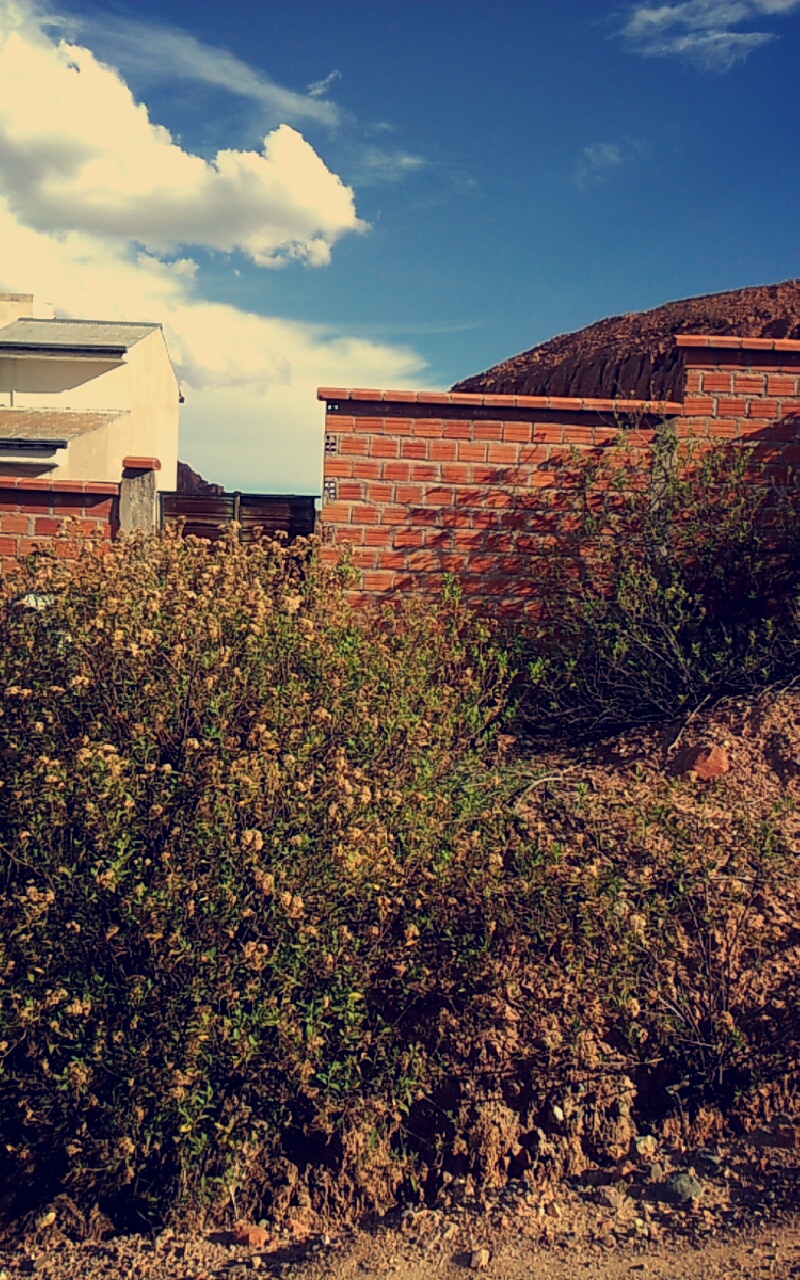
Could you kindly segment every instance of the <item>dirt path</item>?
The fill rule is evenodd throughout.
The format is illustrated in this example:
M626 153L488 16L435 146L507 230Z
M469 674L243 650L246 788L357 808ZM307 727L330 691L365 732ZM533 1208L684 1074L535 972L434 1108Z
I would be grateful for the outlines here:
M652 1137L639 1160L626 1159L610 1169L587 1169L581 1177L549 1186L537 1186L532 1173L493 1190L475 1188L469 1178L449 1177L440 1190L436 1208L411 1207L374 1222L370 1229L339 1233L304 1215L300 1198L282 1219L207 1231L113 1236L109 1221L93 1215L87 1222L65 1195L18 1225L17 1235L0 1240L0 1280L36 1275L48 1280L257 1280L465 1280L471 1273L489 1280L775 1280L800 1280L800 1128L779 1124L712 1147L687 1146L677 1138L659 1148Z
M283 1280L465 1280L471 1272L491 1280L635 1280L790 1280L800 1276L800 1226L787 1223L697 1245L685 1240L630 1249L614 1245L585 1244L542 1247L512 1229L488 1240L483 1253L436 1244L429 1248L412 1247L403 1232L364 1233L344 1242L321 1244L302 1259L279 1253L267 1256L200 1239L180 1238L158 1246L143 1238L127 1238L91 1245L31 1246L0 1254L0 1280L35 1275L61 1280L237 1280L256 1280L256 1276L278 1276Z
M731 1242L712 1242L696 1248L685 1243L633 1252L612 1248L540 1249L520 1238L499 1242L487 1265L478 1272L489 1280L591 1280L735 1280L774 1276L778 1280L800 1276L800 1229L785 1227L753 1237L744 1237ZM373 1243L357 1248L335 1268L317 1273L332 1280L362 1280L392 1277L396 1280L428 1280L435 1275L444 1280L462 1280L471 1272L469 1254L445 1258L435 1255L414 1261L390 1260L391 1255L380 1258Z

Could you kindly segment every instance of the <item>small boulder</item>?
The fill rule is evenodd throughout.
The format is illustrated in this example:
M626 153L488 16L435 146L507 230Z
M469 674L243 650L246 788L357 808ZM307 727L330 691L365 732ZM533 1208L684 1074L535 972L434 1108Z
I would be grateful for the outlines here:
M597 1196L598 1202L617 1212L626 1202L627 1198L626 1193L616 1186L612 1185L602 1186L598 1191Z
M800 1150L800 1125L794 1125L782 1123L777 1123L774 1129L777 1146L789 1150Z
M659 1188L659 1198L668 1203L679 1205L691 1205L697 1202L703 1194L702 1184L691 1173L685 1171L672 1174Z
M715 1170L721 1168L724 1162L722 1156L716 1151L700 1148L696 1154L696 1158L700 1163L701 1167L708 1169Z
M769 1126L758 1130L750 1135L749 1140L755 1146L765 1148L765 1147L780 1148L791 1150L800 1150L800 1124L796 1124L780 1119Z
M728 755L723 747L715 745L694 748L688 755L685 767L687 771L693 772L697 779L703 781L713 781L730 771L730 763Z
M658 1141L653 1135L638 1135L633 1140L634 1148L637 1157L643 1160L653 1160L657 1153L658 1149Z
M234 1243L257 1249L264 1249L270 1241L270 1234L267 1229L259 1226L238 1223L233 1227L232 1235Z
M490 1252L488 1248L484 1247L473 1249L469 1258L469 1263L470 1269L477 1270L485 1269L488 1265L490 1260Z

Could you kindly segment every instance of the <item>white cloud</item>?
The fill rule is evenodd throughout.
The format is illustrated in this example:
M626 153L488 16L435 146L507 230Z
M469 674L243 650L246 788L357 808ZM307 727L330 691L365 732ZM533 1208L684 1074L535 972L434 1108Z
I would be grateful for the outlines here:
M427 167L429 162L423 157L400 149L391 149L378 147L371 144L365 144L359 148L354 161L354 176L359 185L366 186L398 182Z
M595 142L583 148L575 166L573 177L578 187L584 187L598 181L606 180L614 170L618 169L624 163L626 158L620 145L615 143Z
M281 125L265 137L262 152L221 150L211 163L180 148L165 128L151 122L145 105L137 102L116 71L98 62L90 50L60 41L58 45L17 23L0 19L0 182L7 197L25 223L42 228L54 227L128 238L158 252L171 252L183 244L197 244L223 251L240 250L261 266L301 258L315 266L328 261L331 246L345 231L360 230L352 191L329 171L310 145L289 125Z
M59 18L46 20L47 27L72 39L82 34L100 56L107 54L119 70L142 84L180 80L206 85L248 100L257 106L264 124L311 122L336 127L343 115L335 103L319 100L339 73L335 71L302 94L283 86L226 50L207 45L185 31L146 21L135 21L108 14L94 14L80 20Z
M649 57L673 56L685 59L705 69L726 70L745 58L755 49L777 39L775 32L758 29L735 30L745 24L750 26L761 17L784 16L800 10L800 0L687 0L678 4L639 5L634 8L620 33L634 51Z
M310 98L317 100L324 97L333 83L341 78L341 73L338 69L334 69L322 80L314 82L307 86L307 92Z
M264 395L248 386L211 387L198 394L190 389L183 411L187 423L185 457L206 477L246 491L273 491L280 476L280 490L320 494L323 453L324 408L315 400L317 386L418 387L426 366L415 351L350 337L335 337L322 326L294 325L262 317L243 317L250 327L251 341L263 350L269 342L286 362L291 377L271 384ZM196 315L198 325L217 319L204 310Z
M156 84L173 86L176 80L219 89L247 101L253 108L248 125L250 132L281 123L293 123L325 128L335 136L352 180L362 186L400 182L431 163L423 157L397 147L383 148L365 140L365 135L394 130L390 124L360 126L351 113L327 97L332 86L343 77L337 68L306 87L305 94L283 87L226 50L210 47L183 30L174 30L146 19L122 19L106 13L80 19L47 19L48 26L73 41L84 32L90 45L142 88Z
M790 13L800 8L800 0L751 0L752 7L757 12L769 15Z
M618 170L642 158L650 148L645 141L627 139L623 141L611 142L600 141L589 144L582 149L573 167L572 178L575 185L582 189L609 181Z
M164 324L170 352L187 398L181 416L181 456L212 480L251 491L287 490L319 492L322 457L323 412L314 395L318 385L417 386L426 364L412 348L341 335L336 329L256 314L198 297L197 265L189 258L167 263L152 255L131 252L127 244L78 233L49 233L22 226L5 202L0 199L0 291L33 292L43 311L50 302L61 316L158 321Z
M211 479L244 488L318 490L321 461L322 411L315 400L316 385L408 385L424 369L424 362L410 349L350 337L323 326L286 321L203 299L199 267L189 253L174 255L179 246L240 250L259 266L296 258L307 264L324 264L338 236L361 228L352 195L295 129L283 124L267 136L263 152L223 151L212 164L182 149L149 115L115 70L100 63L89 49L48 37L45 26L20 5L0 0L0 290L33 292L39 304L52 304L60 316L161 321L187 398L182 419L182 455Z

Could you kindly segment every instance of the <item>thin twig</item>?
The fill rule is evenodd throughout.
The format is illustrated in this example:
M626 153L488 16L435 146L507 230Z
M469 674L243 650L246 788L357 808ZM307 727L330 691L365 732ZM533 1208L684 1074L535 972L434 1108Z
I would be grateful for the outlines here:
M563 781L568 773L574 773L579 766L569 766L561 772L556 774L550 774L536 779L528 785L518 798L516 802L517 805L523 802L531 792L540 786L556 782Z
M710 701L711 695L709 694L699 703L684 721L677 735L671 744L667 748L667 755L672 754L678 746L685 731L706 704Z

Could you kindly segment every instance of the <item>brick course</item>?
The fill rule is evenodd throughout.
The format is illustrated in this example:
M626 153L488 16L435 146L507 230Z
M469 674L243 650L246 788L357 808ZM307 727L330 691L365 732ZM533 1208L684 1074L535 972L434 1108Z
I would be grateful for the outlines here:
M22 557L51 543L59 556L70 558L77 554L75 540L61 537L64 519L71 518L71 530L80 535L105 541L111 539L117 531L117 520L119 485L99 482L49 481L28 478L0 476L0 572L7 573L16 569Z

